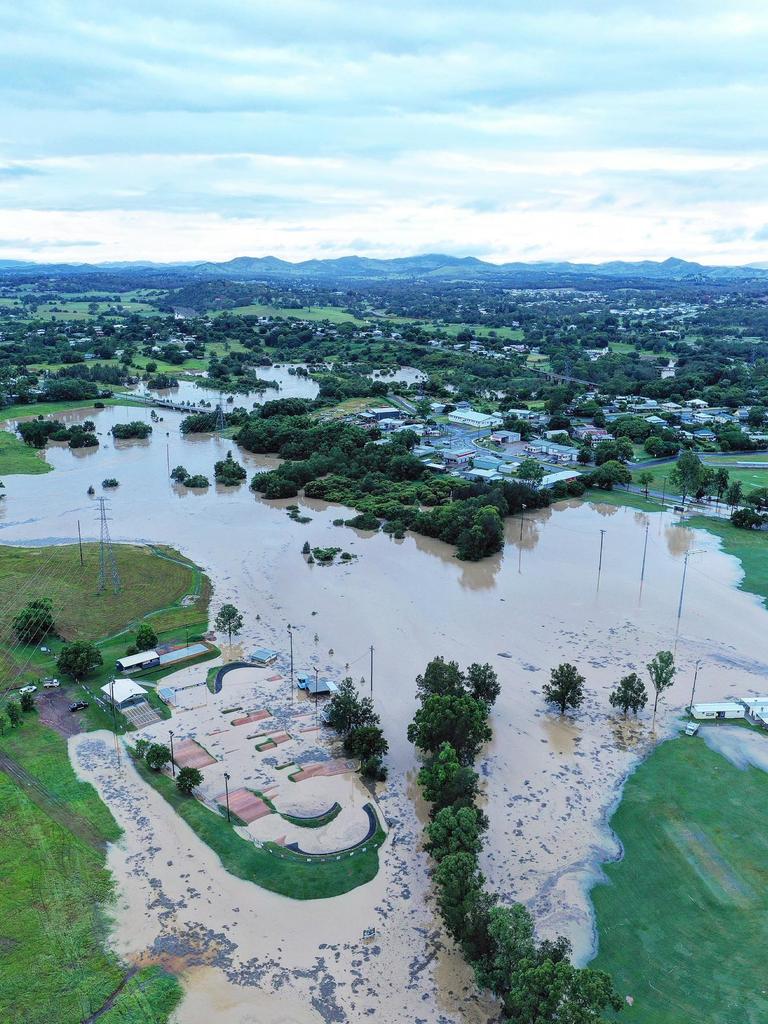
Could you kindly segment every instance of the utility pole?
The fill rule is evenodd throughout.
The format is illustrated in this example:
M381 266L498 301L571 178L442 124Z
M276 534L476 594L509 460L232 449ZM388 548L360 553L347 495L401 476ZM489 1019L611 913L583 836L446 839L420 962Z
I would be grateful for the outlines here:
M166 446L166 451L167 471L170 478L170 462L169 447L169 443L167 443Z
M117 729L116 716L116 712L114 698L114 677L110 682L110 696L112 707L113 730L116 734Z
M80 521L78 518L77 522L78 536L79 552L80 562L81 568L84 564L81 531Z
M315 674L315 727L318 728L318 714L317 707L318 701L319 671L316 666L314 670Z
M374 648L372 644L370 647L370 692L371 698L373 695L373 681L374 659Z
M599 584L602 567L603 554L604 538L606 531L605 529L600 529L600 546L599 551L598 574L598 586Z
M646 563L646 557L648 540L649 528L649 523L646 523L645 530L643 553L642 559L641 576L640 581L642 585L644 579Z
M694 704L693 703L699 668L702 659L697 659L695 663L695 669L692 688L690 701L689 706L689 712Z
M230 779L230 774L226 771L224 772L225 790L225 798L227 815L227 819L228 823L231 823L230 810L229 804L228 789L228 782Z
M293 701L294 696L294 663L293 640L293 632L291 627L289 624L288 630L290 645L290 669L291 697Z
M175 766L173 750L173 741L174 733L171 729L169 732L170 740L171 757L172 773L172 777L176 778L175 777Z
M686 583L687 570L688 560L691 555L701 553L700 551L692 550L685 553L684 564L681 586L677 615L678 630L682 612L684 595Z

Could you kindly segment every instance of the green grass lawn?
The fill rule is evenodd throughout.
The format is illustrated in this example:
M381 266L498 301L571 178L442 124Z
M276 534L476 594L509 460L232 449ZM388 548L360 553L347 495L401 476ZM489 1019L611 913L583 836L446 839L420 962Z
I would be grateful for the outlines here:
M757 1024L768 1019L768 995L762 979L768 926L768 774L751 767L742 772L698 739L679 738L662 744L627 782L622 801L611 822L625 850L622 860L604 867L608 881L592 890L599 937L599 955L592 965L610 972L619 992L635 999L617 1018L629 1024Z
M345 312L341 308L333 306L317 306L297 308L278 307L257 303L225 310L216 311L213 315L218 316L230 314L244 316L266 316L287 318L292 317L309 321L328 321L334 323L350 322L359 326L365 326L367 322Z
M610 491L597 488L590 488L583 494L583 500L619 506L624 506L644 511L653 512L661 511L660 503L652 498L647 499L641 495L619 489L615 489Z
M207 577L193 564L170 548L115 544L116 559L123 586L118 594L109 588L102 594L98 594L98 544L83 544L84 564L81 568L77 545L34 548L0 547L0 599L8 609L0 642L0 684L38 682L41 677L59 674L54 663L64 640L83 639L96 642L104 663L78 685L61 677L71 700L85 699L91 704L85 714L88 728L112 728L121 733L130 729L126 718L103 711L94 700L101 686L113 678L115 662L133 642L135 630L141 622L149 621L161 642L180 643L200 637L207 629L211 588ZM42 652L38 645L16 646L10 626L13 615L33 597L51 597L57 633L45 642L50 652ZM179 664L139 676L140 682L152 685L178 668ZM171 716L168 708L151 687L147 700L165 717ZM215 647L201 662L216 657L219 652ZM180 604L187 595L196 597L192 603ZM39 580L33 588L25 589L30 579Z
M16 435L4 430L0 430L0 480L5 476L17 474L36 474L49 472L52 468L45 460L43 453L27 445Z
M0 771L0 842L2 870L0 885L0 949L3 953L0 974L0 1020L28 1024L77 1024L101 1008L126 977L126 970L108 948L108 916L113 896L113 881L107 870L105 852L87 844L40 809L11 778ZM105 841L117 839L121 831L93 788L77 779L68 758L64 739L26 715L23 726L0 737L0 751L13 757L65 805L91 822ZM113 1024L164 1024L182 994L176 979L155 967L135 974L100 1020Z
M205 806L193 797L186 797L180 794L171 777L150 770L142 761L135 761L139 775L162 795L193 830L219 857L225 869L235 876L255 883L263 888L299 900L328 898L345 893L371 880L378 871L378 849L386 837L381 827L365 845L366 849L346 854L337 860L335 854L325 859L316 856L310 863L307 858L270 842L260 848L240 837L224 817Z
M757 467L750 469L735 468L732 464L733 460L729 461L721 461L722 457L718 456L717 461L711 461L707 460L706 465L712 467L723 465L729 470L730 481L741 481L746 494L754 488L768 486L768 463L764 469ZM651 487L656 490L666 489L667 493L673 493L669 483L669 477L675 466L675 462L669 462L664 464L647 467L647 471L651 472L654 478ZM638 470L633 473L633 479L637 482L638 475L645 470Z
M736 528L729 521L716 519L705 516L694 516L685 520L685 525L692 528L704 529L721 539L723 552L739 558L745 575L739 585L740 589L761 596L768 606L768 538L764 532Z
M77 400L79 401L45 402L30 404L15 404L0 409L0 421L17 419L21 417L29 417L46 416L77 409L94 409L94 400ZM134 407L139 406L143 407L144 403L121 398L107 398L99 400L105 406L127 406Z

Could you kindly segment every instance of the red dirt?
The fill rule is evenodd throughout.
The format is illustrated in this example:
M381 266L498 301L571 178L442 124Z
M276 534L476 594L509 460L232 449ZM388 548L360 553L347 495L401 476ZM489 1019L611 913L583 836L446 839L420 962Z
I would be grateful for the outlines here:
M270 712L266 710L260 710L250 713L246 716L233 719L230 724L233 726L237 726L257 721L260 721L271 716Z
M209 754L202 746L192 739L187 740L177 741L174 745L174 761L177 766L182 767L190 766L188 767L201 768L216 763L216 759Z
M248 823L272 813L268 805L248 789L242 788L229 793L229 805L231 812L243 821ZM226 807L226 792L216 796L216 800L222 807Z

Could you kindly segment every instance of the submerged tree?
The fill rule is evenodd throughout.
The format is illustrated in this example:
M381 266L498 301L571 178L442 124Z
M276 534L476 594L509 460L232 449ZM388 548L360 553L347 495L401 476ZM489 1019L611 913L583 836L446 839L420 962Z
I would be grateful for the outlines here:
M609 701L612 706L621 709L625 717L630 709L636 715L644 708L648 700L648 694L645 686L639 676L635 673L630 673L619 681L609 696Z
M229 641L231 645L233 635L239 634L243 627L244 623L243 616L234 605L227 603L222 605L215 619L215 625L216 629L222 632L227 632Z
M653 715L655 720L658 702L664 691L672 686L676 670L672 651L659 651L647 666L648 671L655 693Z
M564 663L551 670L550 682L543 687L544 699L549 703L555 704L559 707L561 715L569 708L576 709L583 703L585 695L584 690L585 679L574 666L568 663Z

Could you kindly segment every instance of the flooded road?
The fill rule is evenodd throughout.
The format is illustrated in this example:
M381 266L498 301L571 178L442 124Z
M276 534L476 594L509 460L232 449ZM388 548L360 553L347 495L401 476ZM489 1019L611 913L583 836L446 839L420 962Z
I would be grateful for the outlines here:
M100 786L126 833L125 848L112 850L113 867L131 909L117 914L116 935L120 952L135 958L165 941L176 925L200 922L235 945L230 962L198 963L207 972L198 983L215 1000L235 999L226 983L280 991L312 1012L305 1018L286 1008L284 1020L356 1020L373 1011L387 1019L485 1021L491 1009L477 999L469 973L447 946L429 901L428 860L422 852L414 782L416 761L404 733L414 710L414 678L437 653L465 664L488 660L498 672L503 688L493 714L494 739L481 762L490 826L483 866L491 889L530 905L543 935L567 934L583 962L594 948L588 889L599 861L616 852L604 822L627 773L651 743L647 714L639 725L621 720L608 705L607 694L621 676L635 670L647 681L645 665L659 648L675 649L679 673L656 722L662 736L690 696L694 662L701 659L696 695L700 701L766 691L768 616L759 599L736 589L742 570L710 534L673 525L670 516L573 501L507 523L505 552L477 564L457 562L449 546L418 535L399 541L331 525L344 512L319 501L297 500L310 523L293 523L281 502L262 502L244 486L191 492L170 483L167 469L178 464L213 478L213 463L236 445L213 436L181 437L178 414L166 412L148 442L112 442L111 423L150 417L148 410L117 408L61 414L61 419L95 418L102 446L96 450L51 449L47 454L55 473L5 478L7 498L0 505L0 542L72 542L80 519L84 538L97 537L96 501L85 494L89 483L109 497L113 538L173 544L205 569L215 585L214 604L232 600L246 615L243 647L248 652L256 642L286 652L288 623L293 626L297 671L315 664L337 677L348 673L369 688L370 646L374 647L373 693L390 745L390 779L379 796L392 833L382 852L382 871L373 883L330 904L295 904L232 879L193 834L144 788L126 784L126 796L112 800L108 788L110 748L90 747L78 769ZM165 862L190 857L206 866L205 882L257 925L224 933L219 902L188 901ZM573 661L587 679L588 699L575 717L562 720L544 706L540 692L554 664ZM358 556L350 565L307 566L300 552L305 539L315 546L338 546ZM143 909L167 890L170 902L187 901L191 911L161 919ZM272 950L276 966L248 974L241 965ZM362 952L360 929L377 924L375 951ZM250 473L271 460L235 451ZM679 628L677 618L685 553L691 552ZM130 873L150 847L153 857L144 875ZM159 841L150 843L138 822L150 819ZM114 475L121 483L116 491L103 492L100 480ZM647 525L648 541L644 584L639 581ZM601 574L597 578L601 531L605 531ZM333 990L335 1003L323 1003L322 993Z

